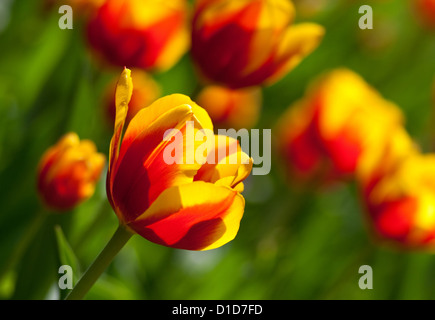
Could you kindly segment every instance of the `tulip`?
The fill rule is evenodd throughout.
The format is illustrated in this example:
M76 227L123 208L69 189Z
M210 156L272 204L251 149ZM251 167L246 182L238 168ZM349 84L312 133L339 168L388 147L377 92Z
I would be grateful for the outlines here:
M116 93L116 116L113 136L110 144L109 165L106 188L109 201L119 220L120 225L112 238L66 299L81 299L133 234L137 234L152 242L169 247L190 250L208 250L220 247L234 239L238 231L244 210L244 198L240 193L243 189L243 181L250 173L253 163L252 159L241 150L237 140L226 137L213 135L213 125L206 111L193 102L189 97L179 94L170 95L159 99L149 106L140 110L133 118L123 134L128 105L132 95L133 87L130 70L124 69L118 82ZM207 139L206 149L202 149L203 145L189 139L189 130L196 132L211 132L211 137L205 133L202 137ZM176 151L180 146L182 151L174 163L168 164L165 157L167 149L174 144ZM192 152L203 155L203 159L187 162L187 154ZM183 137L180 141L176 139L179 134Z
M350 179L362 174L370 174L370 168L375 166L376 156L385 149L391 133L401 128L403 118L399 108L393 104L385 100L358 75L348 69L337 69L319 78L311 85L304 98L298 101L282 116L275 132L278 140L278 152L282 155L286 167L291 175L306 182L321 181L325 182Z
M187 19L188 13L186 0L174 0L170 1L158 0L107 0L90 20L87 26L87 34L90 46L102 59L116 66L125 66L141 68L150 71L165 71L174 65L188 49L189 41L187 26Z
M254 87L238 89L232 89L225 87L212 85L204 88L199 94L196 101L206 110L212 119L215 126L222 128L233 128L237 130L243 128L252 128L258 121L262 100L262 93L260 87Z
M135 76L133 80L133 91L126 118L126 124L136 115L138 111L145 107L146 107L160 97L161 93L161 89L158 83L147 73L140 69L135 69L134 72ZM115 92L118 78L116 81L109 84L108 88L106 89L103 107L104 107L104 111L112 127L115 121L116 112L115 97Z
M105 157L102 153L97 153L95 145L92 141L86 140L80 140L76 133L68 133L61 138L58 143L47 150L43 155L39 163L38 172L37 187L40 195L44 203L48 208L61 211L70 209L92 196L95 189L95 185L98 180L105 165Z
M131 88L129 70L125 70L118 85L117 94L117 118L111 146L109 170L107 180L107 191L109 200L121 223L134 232L153 242L170 247L193 250L205 250L218 247L233 239L237 233L244 209L244 199L234 187L249 174L252 163L233 165L228 164L219 166L224 168L218 180L195 179L198 172L202 172L202 166L207 166L208 170L216 170L217 165L209 168L209 164L195 162L191 164L166 164L163 157L165 148L171 141L162 139L165 132L174 128L183 133L182 148L198 148L187 140L187 123L191 120L195 125L195 130L207 129L212 131L213 125L206 111L197 105L186 96L177 94L164 97L140 111L131 121L121 142L120 136L125 118L125 110L131 95ZM240 157L241 149L236 152Z
M435 155L431 154L427 155L416 154L407 158L392 172L382 177L364 197L368 215L368 220L375 236L378 240L401 248L414 249L435 249Z
M191 53L199 73L204 80L233 88L272 84L283 77L318 46L324 34L324 28L314 23L303 23L292 25L295 14L293 4L287 0L256 0L252 1L234 0L204 0L197 1L193 17L192 32L192 46Z

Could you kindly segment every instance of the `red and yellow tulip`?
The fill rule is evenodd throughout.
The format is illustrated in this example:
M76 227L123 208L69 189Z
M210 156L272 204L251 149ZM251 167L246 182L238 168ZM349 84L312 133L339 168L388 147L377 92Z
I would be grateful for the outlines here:
M141 68L150 71L165 71L174 65L188 49L190 41L187 23L188 15L187 1L183 0L107 0L90 20L87 27L87 33L90 46L102 59L116 66L125 66Z
M102 153L97 153L95 145L92 141L86 140L80 140L76 133L68 133L59 140L56 145L49 148L42 156L38 168L37 188L44 203L49 209L58 210L67 210L72 208L93 195L95 189L95 185L100 176L105 164L105 157Z
M290 173L302 180L316 180L327 181L353 178L358 174L362 180L365 175L370 175L390 138L392 132L401 130L402 116L399 108L384 99L358 75L348 69L337 69L317 79L307 92L306 96L295 104L284 114L277 127L276 133L278 141L279 150Z
M237 88L260 85L269 85L277 81L292 69L318 46L324 34L324 28L314 23L303 23L292 25L295 14L294 6L291 1L285 0L199 0L196 4L193 20L192 31L192 47L191 52L198 70L204 80L233 88Z
M195 132L204 129L213 130L213 125L206 111L193 102L189 97L179 94L170 95L159 99L149 106L141 110L132 118L121 140L125 119L132 92L132 82L129 69L125 69L119 80L116 93L116 113L115 130L111 143L109 169L107 179L107 192L109 200L122 225L152 242L171 247L192 250L206 250L219 247L230 241L236 236L244 210L244 199L239 192L243 185L242 181L249 175L252 167L252 160L238 148L228 148L233 151L227 157L247 158L250 160L227 165L220 157L214 165L210 161L203 163L196 161L190 164L184 161L167 164L164 160L165 147L174 142L172 132L182 132L183 138L179 142L183 151L181 160L185 159L188 152L196 152L200 146L188 140L187 123L193 123ZM216 138L219 142L213 150L230 147L237 140ZM214 158L218 152L210 152L205 156ZM164 138L164 134L169 132L169 137Z
M220 128L233 128L237 130L243 128L252 128L258 121L262 103L262 93L260 87L253 87L237 89L232 89L225 87L212 85L204 88L199 94L196 101L207 111L213 121L214 125Z
M402 248L416 248L435 249L435 154L423 155L418 153L407 158L393 171L383 176L364 197L369 217L369 224L373 227L374 235L382 241L393 244Z

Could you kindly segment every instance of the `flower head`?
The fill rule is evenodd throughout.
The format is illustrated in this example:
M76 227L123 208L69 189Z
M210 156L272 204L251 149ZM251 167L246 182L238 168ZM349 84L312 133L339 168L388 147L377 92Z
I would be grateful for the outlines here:
M415 154L407 158L394 170L385 175L374 184L370 191L365 194L364 198L368 214L369 222L373 229L377 238L384 242L391 243L402 248L435 248L435 155L429 155Z
M206 250L218 247L232 240L237 234L244 209L244 199L239 192L243 181L250 173L253 161L241 151L236 140L212 138L219 141L211 148L201 149L204 144L189 139L202 130L208 130L212 132L213 126L207 112L186 96L179 94L170 95L159 99L149 106L141 110L132 118L121 140L125 118L132 91L132 82L129 69L125 69L119 80L116 93L116 103L117 109L114 133L111 144L109 169L107 179L107 192L109 200L121 223L130 230L153 242L170 247L193 250ZM205 159L218 157L218 162L186 161L189 154L204 153L206 149ZM171 164L166 162L168 149L181 150L181 154L175 155ZM221 162L229 156L249 160L232 164ZM230 150L225 157L218 150ZM235 143L235 147L229 147Z
M80 140L76 133L68 133L59 140L57 144L51 147L43 154L38 167L38 172L37 187L40 195L43 201L48 208L56 210L67 210L72 208L93 195L95 189L95 185L100 176L105 164L105 157L102 153L97 153L94 143L88 140Z
M107 0L90 20L87 27L87 34L90 46L104 60L116 66L127 66L141 68L151 71L165 71L174 65L188 49L189 41L187 22L188 11L186 0Z
M310 88L305 97L291 106L281 119L276 130L279 150L290 173L302 180L315 181L326 181L347 179L371 174L390 140L392 132L400 131L405 135L402 129L402 115L398 107L384 99L358 75L348 69L337 69L317 79ZM407 141L405 137L400 141Z
M193 19L192 32L192 56L201 75L208 81L236 88L275 83L317 47L324 34L324 28L314 23L304 23L292 25L295 13L292 3L286 0L256 0L252 1L242 0L199 0L196 5Z

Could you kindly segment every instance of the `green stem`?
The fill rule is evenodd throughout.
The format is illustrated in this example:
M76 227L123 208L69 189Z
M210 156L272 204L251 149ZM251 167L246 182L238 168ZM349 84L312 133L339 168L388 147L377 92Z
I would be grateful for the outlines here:
M133 234L126 230L124 226L120 225L108 243L82 277L66 298L66 300L79 300L83 298L101 275L106 269L110 264L114 258L129 240Z
M47 213L42 210L37 212L33 220L30 224L15 248L8 262L0 272L0 281L7 275L9 271L13 270L20 260L30 244L40 229L43 223L47 216Z

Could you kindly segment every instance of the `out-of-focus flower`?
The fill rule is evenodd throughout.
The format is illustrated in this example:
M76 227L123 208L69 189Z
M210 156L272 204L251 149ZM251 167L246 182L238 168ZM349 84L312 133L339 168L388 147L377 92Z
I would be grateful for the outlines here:
M369 223L373 228L376 237L383 241L397 245L403 248L435 248L435 155L426 155L416 154L406 158L397 169L382 177L373 187L370 193L364 196L365 203L368 211Z
M412 0L414 6L414 10L417 17L417 18L422 25L428 28L435 28L435 0Z
M126 123L128 123L136 114L139 110L149 105L160 97L161 93L161 89L158 83L147 73L140 69L134 69L133 72L136 75L133 79L133 90L126 118ZM111 125L113 126L116 114L115 95L116 87L118 80L117 78L115 82L110 83L105 93L104 104L103 103L104 111L108 118Z
M70 209L92 196L94 192L96 183L100 176L105 164L105 156L97 151L94 143L89 140L80 140L76 133L68 133L59 140L57 144L49 148L43 155L39 163L38 172L37 187L40 195L44 203L48 208L61 211Z
M241 128L252 128L258 121L262 103L262 95L261 88L257 87L253 87L237 89L232 89L225 87L212 85L204 88L197 97L197 101L208 113L213 121L214 125L220 128L233 128L237 130Z
M216 83L233 88L237 88L260 85L269 85L277 81L293 68L317 47L324 34L324 28L314 23L303 23L292 25L295 13L292 2L287 0L256 0L252 1L240 0L199 0L196 4L193 21L192 32L192 55L199 72L205 81Z
M348 69L337 69L319 78L312 84L304 98L294 104L284 115L279 122L275 131L278 141L278 150L282 155L290 174L295 176L301 180L312 181L327 181L353 178L357 175L368 175L376 166L377 155L383 152L392 132L401 129L402 121L402 114L399 108L384 99L358 75Z
M211 151L207 147L206 162L194 161L188 164L188 153L196 154L202 145L197 140L194 144L189 138L195 132L206 129L212 132L212 139L218 139L213 136L213 125L206 111L193 102L189 97L179 94L171 95L161 98L149 106L140 110L129 124L121 142L121 136L132 90L132 84L129 70L125 69L119 80L116 93L116 103L117 109L114 136L111 143L109 169L107 179L107 192L109 200L121 223L128 229L155 243L171 247L192 250L206 250L216 248L230 241L236 236L244 210L244 199L239 192L242 188L242 182L249 174L252 168L252 160L237 147L237 140L221 139ZM165 162L165 152L171 143L174 149L183 151L172 165ZM234 164L222 162L229 157L244 159ZM214 165L208 159L216 157L218 162ZM224 157L218 150L230 150ZM177 133L182 133L182 139L177 141Z
M89 22L87 28L87 34L90 45L101 58L116 66L125 66L141 68L150 71L165 71L174 65L188 49L190 41L187 23L188 17L188 8L185 0L106 0Z

